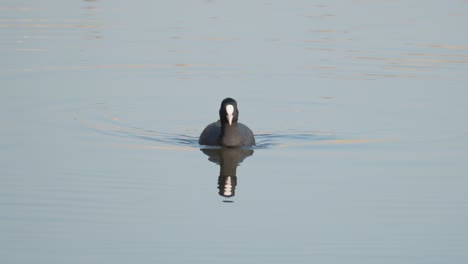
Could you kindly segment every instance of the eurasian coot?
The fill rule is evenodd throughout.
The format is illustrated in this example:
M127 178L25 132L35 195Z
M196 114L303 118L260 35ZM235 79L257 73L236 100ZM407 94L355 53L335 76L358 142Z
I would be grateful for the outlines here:
M199 140L199 144L203 145L232 147L249 146L255 145L255 139L252 131L245 125L237 122L239 113L237 106L237 102L231 98L227 98L222 101L219 113L220 120L208 125L201 134Z

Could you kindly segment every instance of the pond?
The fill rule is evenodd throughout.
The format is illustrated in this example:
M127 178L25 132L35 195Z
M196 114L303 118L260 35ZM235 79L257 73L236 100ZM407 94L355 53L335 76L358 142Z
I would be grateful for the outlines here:
M0 121L0 263L426 263L463 263L468 261L468 123L466 119L468 112L468 36L461 25L468 25L468 1L215 1L143 1L131 2L90 0L82 1L5 1L0 2ZM239 149L205 148L197 143L203 127L217 120L219 105L226 96L238 100L239 120L254 130L257 146Z

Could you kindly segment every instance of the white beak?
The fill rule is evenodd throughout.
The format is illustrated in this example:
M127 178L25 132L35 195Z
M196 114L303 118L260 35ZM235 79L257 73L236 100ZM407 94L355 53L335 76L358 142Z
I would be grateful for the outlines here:
M230 105L226 105L227 118L228 120L229 125L232 125L233 116L234 110L234 106L229 104Z

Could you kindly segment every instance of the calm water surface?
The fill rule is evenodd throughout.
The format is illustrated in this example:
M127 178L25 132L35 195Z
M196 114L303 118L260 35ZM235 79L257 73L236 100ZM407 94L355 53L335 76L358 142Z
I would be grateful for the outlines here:
M468 2L459 0L435 1L172 1L161 3L151 1L0 1L0 235L0 263L414 263L468 263L468 124L467 119L468 37L462 26L468 24ZM239 102L240 120L255 131L258 147L241 150L203 149L196 143L200 131L216 119L220 101L229 95Z

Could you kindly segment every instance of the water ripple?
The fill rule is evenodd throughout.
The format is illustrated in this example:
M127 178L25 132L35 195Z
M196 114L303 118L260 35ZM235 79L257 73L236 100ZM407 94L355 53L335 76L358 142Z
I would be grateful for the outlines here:
M131 144L130 147L155 149L180 150L195 150L204 147L198 144L198 133L194 132L190 134L163 132L150 129L146 129L130 126L123 124L109 124L81 121L85 126L99 133L110 136L124 138L138 141ZM329 145L358 144L380 142L389 140L345 138L338 136L333 132L329 131L321 131L287 130L285 131L271 131L256 133L255 136L257 145L253 149L289 148L292 147L305 147L315 145Z
M257 148L267 148L282 147L303 145L307 145L313 143L318 143L324 141L335 139L337 137L332 133L328 132L314 131L298 131L291 130L287 131L281 131L266 133L261 133L255 135L257 142Z

